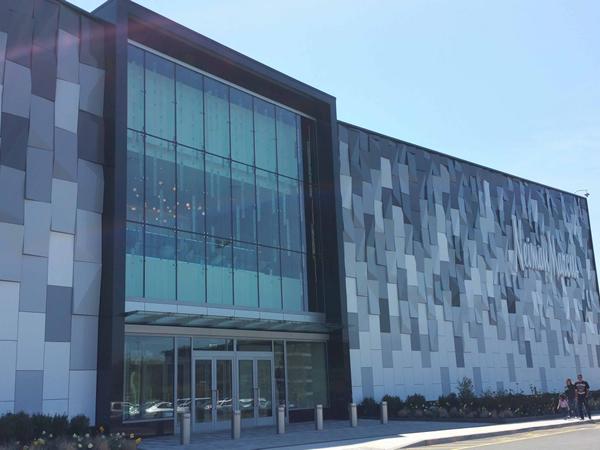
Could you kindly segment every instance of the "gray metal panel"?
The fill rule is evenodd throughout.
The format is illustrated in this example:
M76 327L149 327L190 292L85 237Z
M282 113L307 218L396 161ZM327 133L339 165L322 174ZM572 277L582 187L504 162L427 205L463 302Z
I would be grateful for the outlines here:
M49 285L47 289L46 306L45 341L50 342L69 342L71 337L71 323L72 301L73 289L68 287L55 286Z
M21 281L19 293L19 311L34 312L46 312L46 306L47 284L48 262L47 258L34 256L24 255L22 262L22 273L25 274Z
M25 200L25 221L25 229L23 254L43 256L47 257L49 248L49 237L51 218L51 204L48 203Z
M52 175L53 153L47 150L41 150L30 146L27 150L26 189L25 194L27 199L47 202L51 202L52 188Z
M77 173L78 168L77 163L78 159L77 154L77 138L76 134L67 131L60 128L55 128L55 155L53 173L53 177L69 181L77 181Z
M31 105L30 126L28 144L30 146L50 150L54 148L54 105L51 101L41 97L34 95L31 98Z
M24 224L24 196L25 172L6 166L0 166L0 221L18 224Z
M39 413L42 409L43 383L43 370L16 370L15 389L15 411L22 411L30 414Z
M31 74L30 69L10 61L6 61L4 79L4 86L2 102L2 111L8 113L16 115L25 118L29 118L31 99Z
M97 338L98 322L97 317L73 315L72 318L71 343L70 370L95 370L97 358Z

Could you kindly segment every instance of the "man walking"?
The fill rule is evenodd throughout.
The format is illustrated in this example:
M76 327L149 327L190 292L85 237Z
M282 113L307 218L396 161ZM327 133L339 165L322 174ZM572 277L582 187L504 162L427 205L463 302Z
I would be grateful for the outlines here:
M591 420L591 415L590 410L588 404L588 396L590 388L588 383L583 378L582 374L578 374L575 386L577 400L577 404L579 413L581 420L585 420L584 413L584 406L590 420Z

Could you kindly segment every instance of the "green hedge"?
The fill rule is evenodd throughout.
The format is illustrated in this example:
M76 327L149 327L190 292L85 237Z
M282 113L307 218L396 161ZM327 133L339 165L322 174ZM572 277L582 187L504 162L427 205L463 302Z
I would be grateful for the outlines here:
M54 416L38 414L31 415L22 412L15 414L10 413L0 417L0 444L5 444L13 442L30 443L35 439L44 436L51 436L56 437L76 434L83 435L90 432L90 426L89 419L83 415L75 416L70 421L66 415L54 415Z
M409 396L403 401L400 397L385 395L382 400L388 402L388 417L419 418L479 418L496 419L540 416L555 414L559 393L540 393L532 386L530 394L509 391L501 392L486 392L481 395L475 395L471 379L465 378L458 383L458 393L453 393L439 397L437 401L428 401L421 395L417 394ZM358 406L358 413L360 417L369 418L378 417L380 404L371 398L366 398ZM592 410L600 409L600 391L591 391L588 404Z

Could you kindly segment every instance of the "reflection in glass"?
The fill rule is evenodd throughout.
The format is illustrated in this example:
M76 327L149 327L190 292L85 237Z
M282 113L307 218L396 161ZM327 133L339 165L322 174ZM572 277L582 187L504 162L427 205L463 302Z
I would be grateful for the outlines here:
M175 237L175 231L163 228L150 226L146 226L145 231L145 297L155 299L171 300L175 298L176 284Z
M239 408L241 412L241 418L254 418L254 391L253 368L253 361L240 359L239 362Z
M175 103L174 64L167 60L151 53L146 52L145 63L145 116L146 120L145 125L145 129L146 133L171 141L175 139Z
M277 182L276 175L256 168L256 181L257 209L258 223L257 227L258 237L258 242L265 245L278 246L279 242L278 209L278 203Z
M275 129L275 109L274 105L258 98L254 98L254 115L255 137L255 156L256 166L271 171L275 172L277 162L276 158Z
M229 305L233 304L232 271L232 243L230 240L217 238L207 238L206 247L207 271L207 302L214 304L222 304Z
M127 92L127 126L134 129L144 131L144 51L136 47L129 45L128 50Z
M312 408L317 404L322 404L325 408L328 402L327 391L325 343L287 341L287 369L288 383L289 409Z
M274 363L274 373L276 389L276 405L286 405L285 373L285 364L284 341L273 341Z
M204 219L205 221L204 174L204 153L193 149L178 145L177 148L177 228L197 232L204 232L205 228Z
M253 166L254 160L253 108L251 95L230 87L230 103L231 125L231 158Z
M143 297L144 263L143 249L144 247L143 225L128 222L126 226L126 252L125 285L126 297Z
M301 213L300 209L301 201L301 184L297 181L286 177L278 176L279 196L279 210L281 246L283 248L301 251L303 247L302 242Z
M259 246L258 255L259 253L259 288L260 308L281 309L281 287L279 250L268 247Z
M191 340L189 337L175 337L177 356L177 388L176 409L176 413L180 413L191 412L191 362L191 348L190 344ZM176 418L179 420L179 416Z
M302 174L301 170L299 147L300 140L299 135L299 128L297 120L298 116L292 112L280 107L276 107L277 148L278 173L292 178L301 179Z
M212 422L212 360L203 360L197 359L195 362L195 419L197 423L208 423Z
M257 366L258 408L258 417L271 417L273 413L272 394L271 362L272 361L267 360L256 359Z
M206 229L208 234L227 238L231 237L231 182L230 161L226 159L211 155L206 154L205 158L206 176Z
M234 272L234 297L236 306L254 307L258 307L258 285L257 262L257 248L255 244L249 244L238 242L234 242L233 258Z
M122 408L124 420L154 419L173 417L174 410L173 405L174 383L174 343L172 337L125 336L123 402Z
M256 210L255 187L255 176L253 167L238 163L232 162L231 170L232 178L232 194L231 199L232 203L233 225L233 234L236 239L248 242L256 242Z
M194 351L233 351L233 339L207 338L193 338L193 347Z
M281 255L282 281L283 309L287 311L303 311L303 278L302 264L303 254L284 250L282 250Z
M206 150L211 153L225 157L229 157L229 115L228 88L225 84L210 78L206 77L204 81L205 97L205 124L206 128L205 132L206 146Z
M163 140L146 136L146 184L145 188L146 216L146 223L174 228L176 216L175 193L176 189L175 178L175 150L173 144Z
M144 141L143 134L128 129L127 138L128 136L127 151L127 191L126 195L127 201L127 219L135 221L142 222L144 213Z
M204 244L205 240L203 236L190 233L178 232L177 237L177 300L197 304L205 302L205 249Z
M203 77L198 73L178 65L176 67L176 92L177 106L176 110L177 126L177 142L198 149L203 148L204 141L203 130Z
M238 339L236 344L236 348L238 352L272 352L272 340L246 340Z
M232 390L232 360L222 360L216 359L216 399L217 421L222 421L231 420L233 395Z

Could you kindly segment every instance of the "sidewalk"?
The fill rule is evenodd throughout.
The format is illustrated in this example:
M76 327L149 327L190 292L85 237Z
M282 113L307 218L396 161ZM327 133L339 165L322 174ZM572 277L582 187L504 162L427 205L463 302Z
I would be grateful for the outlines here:
M355 450L359 449L390 450L410 447L445 443L468 439L479 438L582 424L579 420L554 419L539 421L492 425L487 424L417 421L391 421L385 425L373 420L360 420L358 428L350 428L347 421L325 421L324 431L315 431L313 422L289 424L284 435L275 435L275 426L254 428L242 431L242 439L235 441L231 440L229 431L206 433L194 433L190 446L180 446L177 435L144 439L140 447L143 450L176 449L187 450L198 449L215 450L225 448L235 450L256 450L260 449L301 450L333 448L337 450ZM593 416L598 421L600 416Z

